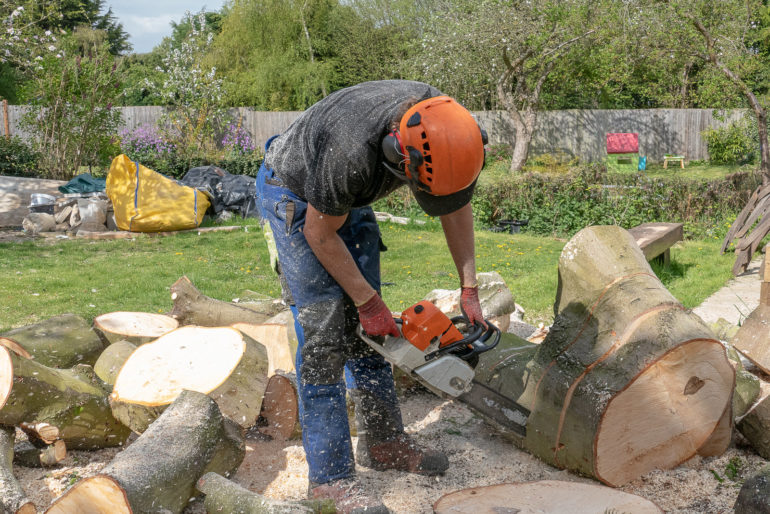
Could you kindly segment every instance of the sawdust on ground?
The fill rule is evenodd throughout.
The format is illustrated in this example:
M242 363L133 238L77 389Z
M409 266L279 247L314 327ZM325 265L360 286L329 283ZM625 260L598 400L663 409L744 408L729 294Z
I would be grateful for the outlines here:
M550 466L517 448L461 403L443 400L426 392L411 393L401 401L405 427L421 444L440 449L448 454L451 466L444 477L426 477L390 471L379 472L359 467L358 475L368 489L380 495L391 510L398 513L430 513L434 502L445 494L465 488L509 482L531 481L547 479L598 483ZM738 441L722 456L715 458L696 458L673 470L652 472L621 488L625 492L637 494L654 502L667 513L731 513L742 481L767 463ZM247 440L247 456L233 479L244 487L273 499L292 500L304 498L307 486L307 466L300 440L280 441ZM95 474L116 455L118 449L105 449L93 452L72 451L58 467L45 470L16 467L17 476L30 498L41 512L68 487L80 479ZM202 502L196 500L185 510L186 514L205 513Z

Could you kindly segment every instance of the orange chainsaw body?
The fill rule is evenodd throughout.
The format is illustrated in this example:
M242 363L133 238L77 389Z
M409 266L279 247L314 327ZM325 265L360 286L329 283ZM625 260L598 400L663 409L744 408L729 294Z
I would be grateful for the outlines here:
M438 309L435 305L427 301L422 301L402 311L402 334L410 343L422 351L424 351L436 340L440 341L439 348L463 339L463 335L456 327L449 317Z

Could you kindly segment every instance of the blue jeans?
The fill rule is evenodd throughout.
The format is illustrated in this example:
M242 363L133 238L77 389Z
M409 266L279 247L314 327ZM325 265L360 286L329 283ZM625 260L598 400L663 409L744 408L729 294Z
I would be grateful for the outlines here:
M346 386L356 399L356 416L359 433L366 432L368 441L383 441L391 439L404 432L390 365L355 335L359 315L352 301L326 270L309 247L303 233L307 203L281 184L272 171L263 164L257 177L257 193L264 220L270 223L279 257L281 271L294 303L292 307L298 339L296 362L300 416L310 481L319 484L354 475L354 462L346 406ZM364 277L375 290L380 290L379 252L381 243L379 230L372 208L352 209L345 223L338 231Z

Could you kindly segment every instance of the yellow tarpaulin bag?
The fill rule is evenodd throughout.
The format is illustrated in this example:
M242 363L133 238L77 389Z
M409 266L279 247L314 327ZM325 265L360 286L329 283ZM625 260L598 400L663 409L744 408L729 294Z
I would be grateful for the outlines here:
M129 159L124 153L113 159L106 181L106 193L112 202L117 226L122 230L137 232L152 232L180 230L194 228L199 226L210 204L208 197L197 189L183 185Z

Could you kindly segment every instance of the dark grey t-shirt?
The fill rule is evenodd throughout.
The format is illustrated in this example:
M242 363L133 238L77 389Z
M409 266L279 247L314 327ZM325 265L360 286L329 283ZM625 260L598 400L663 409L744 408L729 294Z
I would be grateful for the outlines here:
M273 141L266 156L265 164L272 169L288 188L323 213L337 216L346 214L353 208L368 205L405 184L384 167L381 140L388 132L391 121L398 115L400 106L410 98L419 101L443 94L435 88L420 82L397 80L366 82L334 92L309 108L283 133Z

